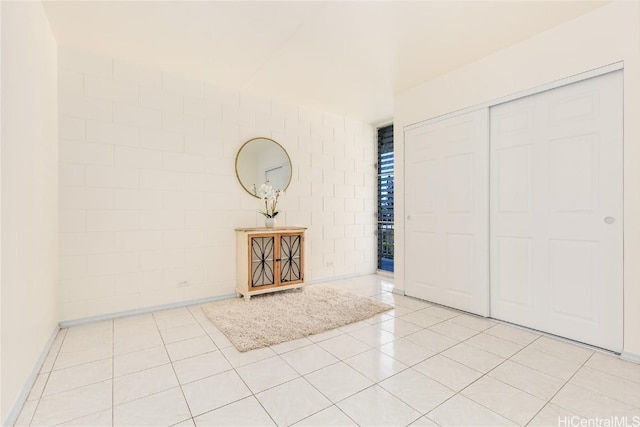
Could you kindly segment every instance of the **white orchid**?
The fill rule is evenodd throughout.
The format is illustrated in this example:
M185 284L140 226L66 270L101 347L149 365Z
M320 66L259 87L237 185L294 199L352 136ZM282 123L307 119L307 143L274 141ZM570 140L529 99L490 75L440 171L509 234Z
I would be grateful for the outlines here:
M274 218L278 215L277 207L277 203L279 198L281 194L285 193L281 190L274 190L268 181L258 187L254 183L252 186L252 191L255 196L261 199L265 206L264 210L259 210L258 212L268 218Z

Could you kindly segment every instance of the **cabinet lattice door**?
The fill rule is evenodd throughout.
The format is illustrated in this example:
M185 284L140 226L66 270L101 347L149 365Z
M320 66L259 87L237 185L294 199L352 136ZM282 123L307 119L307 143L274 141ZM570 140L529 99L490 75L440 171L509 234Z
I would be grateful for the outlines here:
M247 300L253 295L280 290L296 288L304 286L304 227L277 227L272 229L260 228L250 228L236 229L237 237L237 267L236 271L237 277L236 291L238 295L243 295Z
M298 234L296 235L280 235L280 282L282 283L302 280L301 260L301 244L302 236Z
M271 285L275 284L275 239L273 235L269 237L251 237L251 283L252 287Z

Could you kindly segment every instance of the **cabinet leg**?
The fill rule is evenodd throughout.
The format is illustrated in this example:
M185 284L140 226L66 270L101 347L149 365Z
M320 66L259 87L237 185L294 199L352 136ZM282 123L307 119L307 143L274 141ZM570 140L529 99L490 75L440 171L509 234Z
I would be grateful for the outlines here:
M245 301L249 301L251 296L249 294L245 294L244 297Z

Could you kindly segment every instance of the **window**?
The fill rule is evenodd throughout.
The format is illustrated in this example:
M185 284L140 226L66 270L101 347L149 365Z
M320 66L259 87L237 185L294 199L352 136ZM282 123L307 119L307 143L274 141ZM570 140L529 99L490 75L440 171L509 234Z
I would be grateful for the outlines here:
M394 272L394 163L393 140L393 125L389 125L378 129L378 201L377 218L378 222L377 235L378 269L390 272Z

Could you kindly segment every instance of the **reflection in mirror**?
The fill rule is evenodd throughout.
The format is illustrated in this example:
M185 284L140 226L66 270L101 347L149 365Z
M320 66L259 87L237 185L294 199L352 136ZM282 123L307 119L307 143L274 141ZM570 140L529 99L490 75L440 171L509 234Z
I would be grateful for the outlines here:
M236 157L236 172L239 182L248 193L253 194L251 189L254 184L258 187L263 183L268 181L274 190L286 190L290 182L292 171L290 158L284 148L275 141L268 138L261 137L248 140L240 149Z

